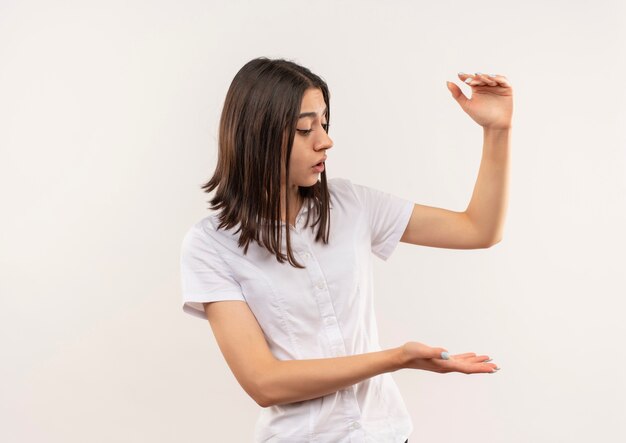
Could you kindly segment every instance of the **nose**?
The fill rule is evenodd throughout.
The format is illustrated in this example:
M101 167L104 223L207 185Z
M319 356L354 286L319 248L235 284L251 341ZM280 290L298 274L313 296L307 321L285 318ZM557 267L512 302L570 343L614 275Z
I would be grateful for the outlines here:
M321 134L321 138L318 143L316 150L325 150L329 149L333 147L333 141L325 131L320 131L322 135Z

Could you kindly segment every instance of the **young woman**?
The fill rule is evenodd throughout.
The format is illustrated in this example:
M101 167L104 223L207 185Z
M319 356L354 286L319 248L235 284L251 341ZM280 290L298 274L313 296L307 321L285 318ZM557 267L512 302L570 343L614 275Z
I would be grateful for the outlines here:
M372 254L386 261L399 242L446 248L486 248L500 241L506 204L509 139L512 113L512 89L504 76L458 74L472 86L473 97L468 100L453 82L447 86L461 107L484 128L485 139L482 163L472 199L466 211L458 212L423 205L341 178L326 179L326 161L333 142L329 136L330 97L327 85L320 77L290 60L259 58L250 61L236 74L226 96L219 128L219 153L216 171L203 189L216 195L209 201L214 212L191 227L183 239L181 254L183 308L186 313L208 320L224 358L243 389L262 407L255 429L255 442L356 442L405 443L414 427L391 373L400 369L421 369L440 373L459 372L467 374L496 372L488 356L471 353L448 355L447 349L412 341L392 349L381 349L378 340L372 281Z

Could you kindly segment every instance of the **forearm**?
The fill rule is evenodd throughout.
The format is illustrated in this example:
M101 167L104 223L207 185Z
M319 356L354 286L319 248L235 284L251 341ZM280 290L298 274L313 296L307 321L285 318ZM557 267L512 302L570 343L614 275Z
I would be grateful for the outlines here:
M508 203L508 190L510 159L510 149L511 129L492 130L483 128L484 137L483 152L477 180L474 189L471 200L465 212L487 245L497 243L502 237L505 216Z
M395 371L402 368L403 358L402 347L398 347L379 351L347 356L331 358L298 360L276 360L266 373L265 378L261 383L265 406L282 404L306 400L326 395L355 384L361 381L383 373Z

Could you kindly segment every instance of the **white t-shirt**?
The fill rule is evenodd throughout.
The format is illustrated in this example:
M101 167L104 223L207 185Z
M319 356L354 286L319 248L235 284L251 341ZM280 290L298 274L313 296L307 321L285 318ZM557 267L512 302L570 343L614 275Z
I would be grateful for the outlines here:
M396 247L408 223L414 202L340 178L332 178L327 181L331 198L329 245L314 241L316 228L304 227L308 205L303 204L290 233L293 252L305 269L295 268L287 262L279 263L274 255L254 242L250 243L246 256L237 244L236 227L227 231L215 229L219 222L216 214L208 215L189 229L182 243L181 254L182 295L184 312L206 320L201 302L224 300L246 300L263 331L271 352L278 360L328 358L380 351L375 313L372 277L372 253L386 261ZM328 395L308 400L262 408L255 429L255 442L403 443L413 430L413 424L397 386L390 373L384 373ZM285 231L282 232L283 253L286 249Z

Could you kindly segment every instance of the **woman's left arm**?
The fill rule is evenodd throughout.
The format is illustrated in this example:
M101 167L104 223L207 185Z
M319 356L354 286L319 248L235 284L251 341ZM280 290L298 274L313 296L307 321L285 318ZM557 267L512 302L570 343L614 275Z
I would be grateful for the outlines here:
M415 204L412 214L401 241L407 243L436 247L460 249L472 249L489 247L501 241L508 198L509 166L513 103L513 93L512 88L506 77L499 75L492 77L485 74L470 75L459 73L459 77L472 87L472 96L469 100L455 83L446 82L453 97L467 114L483 128L484 140L482 158L477 179L470 203L464 212L451 211L441 208Z

